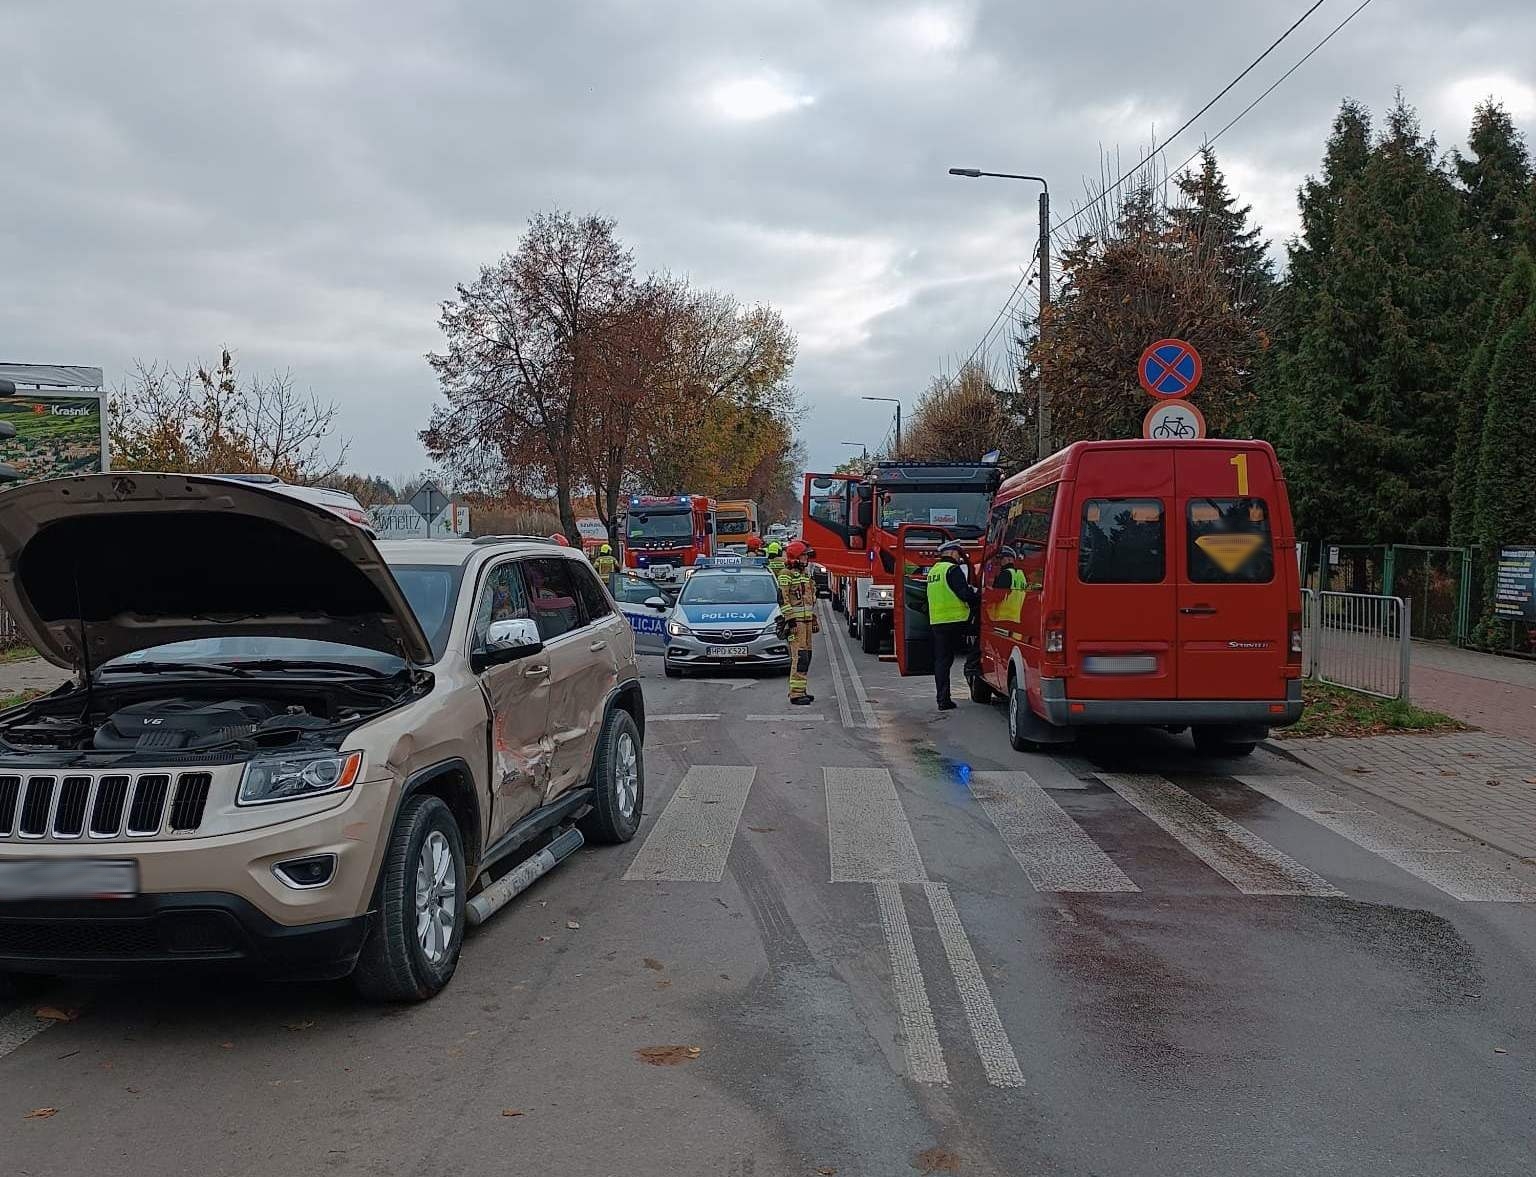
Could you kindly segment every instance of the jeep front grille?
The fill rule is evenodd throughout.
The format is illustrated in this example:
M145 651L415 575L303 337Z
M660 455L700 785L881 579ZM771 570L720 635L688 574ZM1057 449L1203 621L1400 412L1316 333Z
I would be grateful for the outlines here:
M0 776L0 840L96 840L153 837L161 833L195 833L203 819L212 782L209 772L187 772L174 777L166 773L81 775Z

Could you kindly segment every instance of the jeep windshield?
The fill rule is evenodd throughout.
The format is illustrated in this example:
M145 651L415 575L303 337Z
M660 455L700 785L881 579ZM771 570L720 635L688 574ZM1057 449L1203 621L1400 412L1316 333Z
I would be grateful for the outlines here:
M136 651L103 664L101 671L123 673L152 673L183 668L187 670L205 669L216 673L244 667L258 671L281 671L286 663L296 670L355 669L362 673L393 673L405 667L403 658L374 649L338 643L297 638L242 635L226 637L216 636L179 641ZM390 569L440 659L445 652L463 567L456 565L397 565Z
M691 512L685 509L667 512L631 512L627 520L626 535L634 539L690 539L693 533Z

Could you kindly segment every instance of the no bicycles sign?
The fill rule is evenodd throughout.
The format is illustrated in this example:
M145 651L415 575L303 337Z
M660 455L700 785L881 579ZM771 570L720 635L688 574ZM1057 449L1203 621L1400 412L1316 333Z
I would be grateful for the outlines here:
M1143 419L1143 438L1154 440L1196 440L1206 436L1206 423L1202 413L1191 403L1181 400L1163 400L1153 406Z

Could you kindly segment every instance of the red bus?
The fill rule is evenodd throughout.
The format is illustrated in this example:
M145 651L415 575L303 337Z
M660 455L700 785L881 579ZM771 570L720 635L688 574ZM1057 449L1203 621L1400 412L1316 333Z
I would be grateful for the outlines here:
M1300 590L1292 519L1284 480L1272 447L1263 441L1208 440L1180 442L1121 440L1077 443L1005 481L994 500L981 562L981 680L971 686L975 700L1007 699L1010 742L1019 751L1066 742L1084 725L1151 725L1192 732L1197 748L1211 754L1245 755L1274 727L1295 723L1302 713Z
M716 501L708 496L689 494L673 495L634 495L629 498L624 526L624 567L634 569L679 569L693 564L696 558L714 556Z

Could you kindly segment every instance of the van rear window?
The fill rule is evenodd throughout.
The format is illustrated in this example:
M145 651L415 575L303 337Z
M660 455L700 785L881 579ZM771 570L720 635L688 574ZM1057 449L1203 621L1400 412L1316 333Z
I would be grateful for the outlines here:
M1165 578L1165 536L1163 503L1155 499L1095 499L1085 502L1080 538L1078 566L1080 580L1086 583L1159 583Z
M1274 558L1267 505L1263 500L1252 498L1199 498L1188 501L1188 573L1190 581L1196 583L1268 583L1274 578Z

